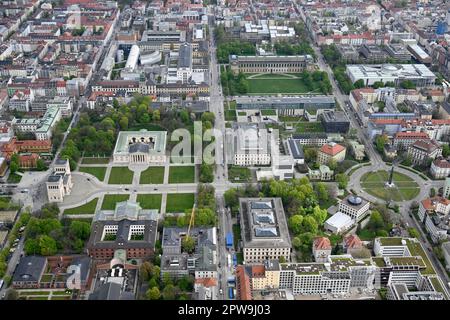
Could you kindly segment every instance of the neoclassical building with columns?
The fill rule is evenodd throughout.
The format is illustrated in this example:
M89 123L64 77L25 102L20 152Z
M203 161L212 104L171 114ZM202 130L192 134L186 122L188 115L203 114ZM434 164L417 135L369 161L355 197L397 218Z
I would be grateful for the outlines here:
M139 131L121 131L118 136L113 155L113 162L119 164L149 164L164 163L166 160L166 145L167 131L148 131L144 129Z

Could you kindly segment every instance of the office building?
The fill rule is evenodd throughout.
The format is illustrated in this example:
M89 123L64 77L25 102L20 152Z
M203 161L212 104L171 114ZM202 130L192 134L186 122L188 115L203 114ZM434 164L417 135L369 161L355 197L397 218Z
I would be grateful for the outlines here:
M318 150L317 159L318 163L323 165L327 165L328 164L330 160L335 160L336 162L340 162L344 160L345 160L346 150L347 149L343 146L333 142L331 142L324 145Z
M340 111L329 111L322 113L320 117L322 125L327 133L337 133L346 134L348 131L350 126L350 122L344 112Z
M243 254L245 263L261 263L267 259L278 259L283 256L286 261L290 261L291 244L285 215L281 198L240 198L240 219L243 247Z
M239 73L270 73L268 74L277 73L299 73L306 70L311 71L314 65L314 59L309 55L285 56L241 56L231 55L229 58L231 70L236 74Z

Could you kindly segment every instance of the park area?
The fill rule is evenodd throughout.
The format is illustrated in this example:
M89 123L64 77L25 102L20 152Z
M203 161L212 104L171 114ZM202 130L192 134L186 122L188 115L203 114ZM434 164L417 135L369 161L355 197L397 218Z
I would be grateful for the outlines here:
M394 187L386 187L385 185L389 178L389 173L386 171L377 171L375 172L371 172L364 174L361 178L361 185L364 191L371 195L386 201L400 201L413 199L420 193L420 189L418 185L414 180L407 176L394 171L393 178Z
M229 181L234 182L251 182L252 178L251 172L249 168L245 167L233 166L229 166L228 171L228 175Z
M301 78L299 74L255 74L245 76L248 82L248 94L276 94L280 93L293 94L303 94L305 93L322 94L321 81L315 81L310 78L310 81L306 82Z
M129 170L128 167L113 167L112 166L111 171L109 178L108 184L131 184L133 180L133 171Z
M127 194L113 194L111 195L105 195L102 203L101 210L114 210L116 206L116 203L125 201L129 199L129 195Z
M195 167L193 166L170 166L169 173L169 184L188 183L194 183L195 181Z
M137 201L143 209L157 209L159 213L160 212L161 206L162 195L160 194L138 194L137 197Z
M192 209L193 205L194 205L195 195L191 193L177 193L175 194L167 194L167 198L166 211L168 213L183 213L187 210L188 210Z
M96 167L80 166L79 171L82 172L90 174L96 177L99 181L103 181L105 176L107 167Z
M67 215L87 214L93 214L95 213L96 205L97 207L98 198L96 198L83 205L76 207L64 210L64 214Z
M103 157L87 157L82 159L81 164L108 164L109 162L109 158Z
M164 181L164 167L149 167L149 168L142 172L141 171L140 178L140 184L162 184Z

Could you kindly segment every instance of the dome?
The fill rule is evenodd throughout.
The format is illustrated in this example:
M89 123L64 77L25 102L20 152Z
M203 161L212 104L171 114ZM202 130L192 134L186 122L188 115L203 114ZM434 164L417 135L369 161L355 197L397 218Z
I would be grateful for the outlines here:
M359 197L355 196L351 196L348 198L348 202L352 205L360 205L362 203L362 199Z

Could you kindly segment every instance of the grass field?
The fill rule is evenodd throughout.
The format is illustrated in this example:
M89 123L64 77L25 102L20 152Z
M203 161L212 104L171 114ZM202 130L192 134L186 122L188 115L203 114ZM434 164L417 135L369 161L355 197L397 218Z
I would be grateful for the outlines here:
M237 181L242 182L250 182L251 180L251 170L246 167L230 166L228 170L228 175L229 181L233 182Z
M195 167L193 166L170 166L169 173L169 183L173 184L176 183L194 183L195 181Z
M139 184L162 184L164 181L164 167L149 167L148 169L142 172L141 171L140 180Z
M100 158L83 158L81 162L81 164L108 164L109 162L109 158L104 158L98 157Z
M129 199L129 195L125 194L115 194L111 195L105 195L102 204L101 209L104 210L114 210L117 202L120 202L125 201Z
M131 184L133 179L133 171L130 170L126 167L112 167L109 179L108 184Z
M295 123L295 129L297 133L316 132L324 132L324 129L321 122L310 122L304 121L306 122L299 122Z
M138 194L137 197L137 202L139 202L141 207L144 209L157 209L160 213L161 207L161 203L162 195L160 194Z
M167 199L166 212L171 213L175 213L184 212L188 209L192 209L194 203L195 195L191 193L184 194L180 193L176 194L167 194Z
M306 93L310 92L308 85L304 83L302 79L283 74L262 74L264 75L251 76L251 79L247 74L247 80L249 84L248 94L263 94L294 93ZM321 92L320 88L318 83L313 82L312 86L313 90L312 93L320 94Z
M86 167L80 166L79 170L80 172L84 172L92 175L96 177L98 180L103 181L106 173L106 167Z
M21 181L22 177L22 176L15 173L8 175L8 177L7 182L10 183L19 183Z
M64 210L64 214L68 215L81 214L93 214L95 213L95 209L98 201L98 198L96 198L81 206Z
M410 200L416 197L420 193L420 189L417 183L409 177L395 171L393 177L394 187L390 188L385 187L385 184L389 177L389 173L386 171L377 171L375 172L371 172L364 174L361 178L361 185L364 191L374 196L387 201L392 200L397 201Z

